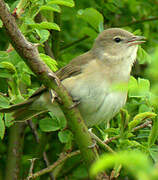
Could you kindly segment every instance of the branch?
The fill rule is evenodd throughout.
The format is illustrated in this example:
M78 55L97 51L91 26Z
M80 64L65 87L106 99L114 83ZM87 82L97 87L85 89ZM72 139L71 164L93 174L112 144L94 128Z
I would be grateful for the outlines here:
M89 131L90 134L93 139L96 140L99 145L100 146L106 151L107 150L112 153L115 153L113 149L108 146L107 143L106 143L99 138L91 131Z
M20 179L20 166L21 158L23 150L23 145L24 131L26 126L25 123L15 123L11 128L10 126L9 133L9 141L8 148L7 161L5 173L5 180L15 180Z
M88 34L87 36L86 34L85 36L71 43L61 47L60 50L62 51L66 49L79 43L82 41L83 41L89 38Z
M27 180L30 180L30 178L29 178L31 175L32 177L34 165L36 158L32 158L34 159L29 159L31 163L29 172L29 177L28 176Z
M52 32L51 30L52 38L52 49L55 59L58 59L60 52L60 47L61 33L62 32L53 30ZM61 17L60 13L55 12L54 15L54 22L60 26L61 24Z
M123 27L133 25L142 23L151 21L155 21L158 20L158 17L155 17L151 18L146 18L141 20L137 20L129 23L117 26L118 27Z
M93 143L87 128L77 108L78 107L75 107L71 109L68 107L72 107L73 104L72 99L60 82L56 76L45 64L40 58L38 51L37 46L27 41L26 39L18 28L15 21L14 17L10 14L3 0L0 0L0 18L1 18L9 36L11 40L12 44L15 49L34 73L36 74L45 86L50 88L54 90L62 100L64 104L60 105L60 106L66 116L69 128L71 129L73 133L75 138L75 142L76 142L80 150L84 160L87 165L88 169L89 168L91 164L97 157L98 156L97 151L95 147L90 149L89 146L93 144Z
M146 127L152 124L152 121L148 121L132 129L132 132L134 132Z
M58 159L55 163L44 169L42 169L42 170L35 173L28 177L28 179L34 178L32 179L34 179L40 176L50 172L56 167L65 161L69 158L71 158L71 157L79 154L80 152L81 151L77 151L67 154L61 158Z

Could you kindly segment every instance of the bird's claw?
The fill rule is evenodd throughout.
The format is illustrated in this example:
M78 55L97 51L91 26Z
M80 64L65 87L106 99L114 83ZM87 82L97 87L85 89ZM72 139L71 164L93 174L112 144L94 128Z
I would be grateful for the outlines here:
M73 104L68 108L71 109L79 105L80 104L80 100L73 100Z
M95 140L93 139L94 144L93 142L93 144L88 146L89 149L93 148L97 145Z
M62 101L60 97L58 97L57 93L51 89L49 92L50 92L51 100L52 104L56 98L58 102L60 104L62 104Z

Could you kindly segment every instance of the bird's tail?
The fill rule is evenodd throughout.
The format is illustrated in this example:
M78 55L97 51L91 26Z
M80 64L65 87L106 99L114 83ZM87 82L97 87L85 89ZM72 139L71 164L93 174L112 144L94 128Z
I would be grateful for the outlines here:
M18 104L14 105L10 106L12 107L6 108L0 108L0 112L5 113L12 113L12 116L15 121L25 121L30 119L35 116L37 116L37 115L47 111L49 110L43 109L36 109L32 107L33 101L34 103L35 98L32 98L28 99L28 100Z

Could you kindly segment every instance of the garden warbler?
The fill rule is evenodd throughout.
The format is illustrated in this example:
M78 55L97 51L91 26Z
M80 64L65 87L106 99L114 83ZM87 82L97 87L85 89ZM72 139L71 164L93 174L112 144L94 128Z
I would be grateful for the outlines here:
M104 121L109 121L120 109L124 105L126 101L127 96L127 92L116 91L111 88L114 85L118 83L126 83L129 79L132 66L136 58L137 53L138 45L144 42L144 37L140 36L136 36L128 31L118 28L112 28L102 31L95 41L92 48L87 52L75 58L67 65L56 72L57 76L65 87L74 100L79 102L78 108L87 126L90 127L98 124ZM46 111L50 111L54 113L57 117L62 118L63 114L56 102L52 103L51 99L51 95L46 88L41 88L36 92L26 101L20 104L14 105L9 108L0 109L0 112L10 112L14 111L13 115L16 121L22 121L27 120L34 116Z

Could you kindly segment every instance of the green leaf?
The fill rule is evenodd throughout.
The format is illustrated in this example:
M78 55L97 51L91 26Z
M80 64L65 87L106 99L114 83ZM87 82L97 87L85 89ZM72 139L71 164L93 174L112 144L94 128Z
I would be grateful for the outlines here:
M5 116L5 126L8 127L12 126L14 123L14 121L11 113L6 113Z
M60 112L59 108L58 110L55 110L59 112L58 117L57 117L51 112L47 113L52 117L53 120L54 118L57 119L60 126L60 128L61 130L65 128L66 128L67 122L64 116L65 115L61 113L63 112Z
M121 109L120 112L121 116L120 127L120 131L122 132L119 132L123 135L124 132L128 125L128 124L130 117L130 116L127 110L125 109Z
M9 102L8 98L1 95L0 96L0 107L6 108L9 107L10 102Z
M89 24L96 30L99 31L99 29L102 30L102 28L100 28L104 25L102 25L104 21L102 14L95 9L93 8L88 8L84 10L82 9L78 11L78 17L83 19L84 20Z
M56 4L46 4L48 5L44 5L40 7L40 11L44 10L49 11L54 11L60 13L61 12L61 8Z
M158 153L158 149L157 145L155 145L149 148L148 149L149 152L151 156L155 163L157 162Z
M58 134L59 139L61 143L67 143L72 140L73 135L72 135L71 131L67 130L63 130L65 131L60 131Z
M131 172L135 177L137 179L141 180L141 179L145 180L150 179L152 171L151 166L152 168L152 162L146 157L148 156L138 151L134 151L134 150L132 151L125 151L113 154L106 154L100 157L100 159L95 162L92 166L90 170L90 174L92 177L96 176L99 172L103 171L109 168L111 168L116 164L120 164Z
M3 78L12 78L12 75L5 69L1 69L0 67L0 77Z
M158 134L158 118L154 118L156 119L153 121L152 131L151 129L150 134L148 140L148 144L150 148L153 144L154 146L155 141L157 140Z
M149 91L150 89L150 84L149 80L141 78L138 78L138 83L139 89L140 87L142 91Z
M152 112L152 107L150 107L145 104L141 104L139 107L139 113L148 112Z
M107 10L113 13L116 13L117 11L117 14L121 14L121 12L117 6L115 4L111 3L105 3L105 6Z
M8 62L4 62L4 61L0 63L0 67L3 68L7 69L9 72L9 73L14 74L18 73L16 72L16 68L15 67L12 63Z
M42 43L43 43L48 40L50 33L48 30L42 30L36 29L36 31L37 33L40 38L39 42Z
M17 63L17 69L19 74L21 74L21 72L23 72L27 73L31 75L35 75L34 74L29 68L23 61L19 61L21 62Z
M151 63L151 58L149 54L142 48L139 46L137 56L137 58L139 62L139 64Z
M58 119L54 117L53 119L51 118L45 118L39 121L39 125L40 129L44 132L47 132L56 131L60 129L60 125L58 120L56 120Z
M0 28L4 27L3 26L3 23L0 19Z
M36 3L35 4L31 4L33 5L29 8L28 14L27 12L27 17L29 17L33 19L34 19L37 14L39 13L40 5Z
M98 35L95 30L91 28L86 26L87 27L83 27L83 30L82 28L81 33L83 36L86 35L92 38L93 39L95 39L97 36Z
M145 112L143 113L137 114L133 119L131 122L129 122L128 126L130 130L131 130L138 125L143 121L149 118L152 119L156 117L158 115L152 112Z
M141 78L138 78L138 82L134 77L131 76L129 83L129 97L149 97L150 95L150 84L149 80Z
M7 52L5 51L0 51L0 60L2 57L2 61L4 58L8 58L9 56Z
M23 72L21 75L21 79L22 83L26 84L28 86L32 85L31 84L31 76L27 73Z
M60 27L55 23L49 22L44 22L40 23L37 23L29 24L30 27L38 29L51 29L60 31Z
M50 4L55 4L62 5L70 7L74 7L75 5L74 1L72 0L51 0L47 3Z
M44 54L40 53L40 56L43 61L49 66L51 70L55 72L56 71L58 70L57 66L57 62L49 56Z
M3 119L3 115L4 114L0 113L0 138L3 139L5 131L5 125Z

